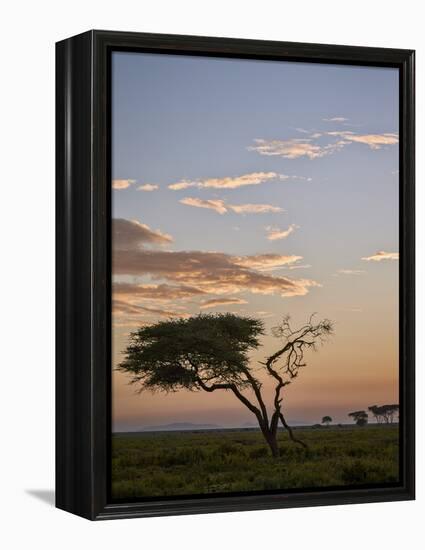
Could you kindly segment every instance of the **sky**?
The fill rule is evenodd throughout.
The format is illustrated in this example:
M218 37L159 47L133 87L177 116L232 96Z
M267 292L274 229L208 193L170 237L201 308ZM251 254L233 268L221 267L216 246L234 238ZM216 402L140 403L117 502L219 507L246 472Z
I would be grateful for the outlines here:
M334 336L316 352L307 353L307 366L284 393L282 407L292 424L319 423L324 415L330 415L335 422L349 422L348 413L376 404L398 403L398 132L398 69L385 68L118 52L112 54L112 82L113 370L122 359L131 330L169 318L227 311L263 319L266 331L261 346L251 357L254 366L280 346L270 331L288 313L294 326L304 324L311 314L334 321ZM255 420L250 412L228 392L137 393L126 375L113 371L113 431L124 431L177 422L213 423L225 427L240 426ZM272 384L263 378L266 399L272 402Z

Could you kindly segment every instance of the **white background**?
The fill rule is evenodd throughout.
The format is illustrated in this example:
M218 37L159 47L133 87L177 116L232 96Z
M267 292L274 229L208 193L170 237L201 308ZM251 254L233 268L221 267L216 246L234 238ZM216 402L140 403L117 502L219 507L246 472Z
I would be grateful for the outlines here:
M25 548L123 548L130 547L168 549L216 548L335 549L422 547L424 516L424 379L422 368L424 357L424 287L418 287L418 491L417 502L393 503L101 522L92 523L57 510L51 505L54 482L54 42L89 29L124 30L404 48L417 49L417 139L417 201L420 214L424 203L423 179L424 171L424 113L423 109L425 62L424 33L419 0L392 1L264 0L257 2L234 0L158 0L154 1L104 0L14 0L1 6L0 125L1 144L0 185L1 292L0 405L0 500L1 514L0 543L4 549ZM424 279L424 221L421 215L417 222L418 246L418 280Z

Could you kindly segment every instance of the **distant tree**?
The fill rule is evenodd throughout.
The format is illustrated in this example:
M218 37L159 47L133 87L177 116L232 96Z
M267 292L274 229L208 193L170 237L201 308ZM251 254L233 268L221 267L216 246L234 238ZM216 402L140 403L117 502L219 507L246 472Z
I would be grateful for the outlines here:
M394 422L395 416L399 411L399 404L388 404L386 405L378 406L376 405L368 407L368 410L372 413L376 420L379 424L384 422L388 424Z
M258 369L250 364L249 353L260 347L259 337L265 333L262 320L227 313L223 314L202 314L184 319L172 319L149 326L143 326L131 334L130 341L118 370L131 376L131 383L136 384L139 390L174 392L182 389L212 393L220 390L229 392L254 414L263 435L274 457L279 455L277 433L279 420L287 430L291 440L305 447L305 443L296 438L283 413L281 391L294 381L302 367L306 366L304 355L306 350L315 350L318 344L323 343L332 331L332 323L326 319L314 324L312 316L306 324L297 329L292 329L288 317L284 318L281 324L273 329L273 335L281 340L278 350L260 363L260 369L274 381L274 397L269 416L262 391L262 383L257 376ZM250 390L252 395L247 395L243 390Z
M376 405L372 406L369 406L368 409L371 412L375 419L378 424L380 424L382 421L382 415L380 409L381 408Z
M322 424L326 424L328 427L331 422L332 422L332 418L329 416L324 416L322 419Z
M357 425L361 427L366 425L368 422L368 414L363 410L361 411L355 411L348 414L349 417L353 418L353 419Z
M382 411L382 414L386 423L390 423L391 425L394 421L395 417L395 415L399 413L399 405L397 404L387 404L389 405L384 405L381 407Z

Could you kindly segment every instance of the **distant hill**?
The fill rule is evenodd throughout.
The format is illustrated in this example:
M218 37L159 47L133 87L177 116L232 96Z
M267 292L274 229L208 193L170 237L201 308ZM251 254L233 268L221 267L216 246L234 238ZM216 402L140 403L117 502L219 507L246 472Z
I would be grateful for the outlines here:
M245 422L239 426L243 429L250 428L258 428L259 430L259 425L255 421L249 421ZM305 422L306 421L296 420L288 421L288 422L291 427L297 426L302 427L306 426L310 426L311 425ZM279 429L283 426L279 425Z
M140 431L180 431L201 430L216 429L220 429L223 427L215 424L202 424L186 422L177 422L174 423L159 425L148 426L140 428Z

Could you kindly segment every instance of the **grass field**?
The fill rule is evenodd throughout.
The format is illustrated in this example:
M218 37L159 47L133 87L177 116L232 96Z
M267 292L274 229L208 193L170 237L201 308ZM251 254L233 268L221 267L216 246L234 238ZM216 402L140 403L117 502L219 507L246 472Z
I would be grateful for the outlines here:
M142 497L304 488L388 483L398 481L398 425L372 425L362 428L358 427L300 428L296 430L298 436L310 445L307 451L290 441L286 432L279 432L280 458L275 460L271 457L259 431L255 430L214 430L190 432L153 432L133 434L114 434L112 444L112 495L114 499Z

